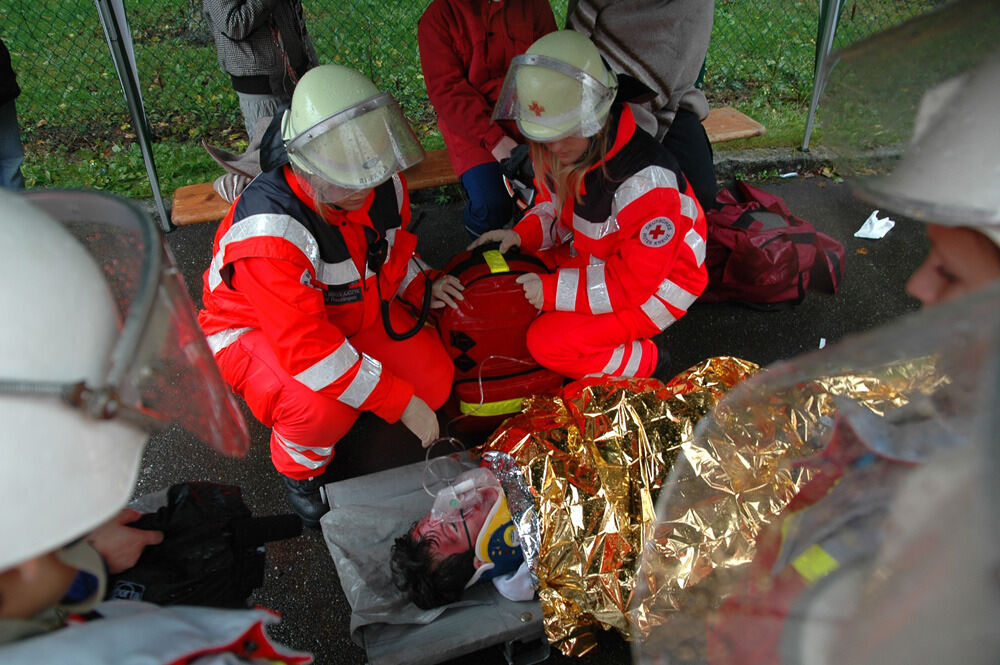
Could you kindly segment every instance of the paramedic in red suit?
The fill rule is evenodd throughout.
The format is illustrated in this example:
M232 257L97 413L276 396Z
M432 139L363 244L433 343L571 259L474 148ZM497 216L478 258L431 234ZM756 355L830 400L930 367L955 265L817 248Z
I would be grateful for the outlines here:
M510 156L511 150L524 142L513 123L493 123L491 115L511 59L522 53L539 37L556 30L556 23L548 0L433 0L418 22L418 39L422 68L429 98L437 114L439 127L452 164L469 198L462 216L466 229L474 238L486 231L504 226L511 219L512 199L503 185L500 161Z
M334 446L351 428L362 411L371 411L389 423L399 420L426 446L438 436L436 410L447 400L454 367L433 329L416 324L412 311L427 302L439 308L461 297L458 280L430 270L415 254L416 236L406 229L411 216L407 188L400 171L423 158L422 150L394 99L356 71L336 64L310 69L295 89L290 109L276 116L262 143L262 173L240 194L216 233L212 263L204 275L203 308L198 317L224 377L260 421L271 428L271 459L285 482L291 507L312 527L327 510L320 476L334 455ZM387 326L381 310L392 312Z
M540 364L571 378L587 376L646 377L662 374L669 356L651 339L683 315L708 284L705 265L706 225L704 214L673 157L651 135L637 127L631 106L615 102L616 76L604 66L595 46L585 36L572 31L561 31L542 37L512 63L495 116L514 118L530 143L537 193L536 204L513 229L488 232L473 244L499 240L501 252L514 245L539 254L557 269L549 275L526 274L519 277L528 300L543 312L528 330L528 349Z

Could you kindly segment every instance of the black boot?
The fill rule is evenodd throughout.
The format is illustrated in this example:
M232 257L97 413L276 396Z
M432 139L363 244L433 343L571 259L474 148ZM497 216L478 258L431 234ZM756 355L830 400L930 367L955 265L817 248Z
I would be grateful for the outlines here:
M294 512L300 517L305 525L312 528L319 527L319 520L329 509L325 493L322 477L316 477L304 480L296 480L286 476L282 476L284 482L289 503Z

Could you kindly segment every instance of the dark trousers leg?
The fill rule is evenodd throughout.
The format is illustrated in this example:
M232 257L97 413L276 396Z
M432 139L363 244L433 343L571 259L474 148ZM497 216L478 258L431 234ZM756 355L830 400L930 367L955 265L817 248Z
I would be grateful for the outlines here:
M667 134L662 143L676 158L703 209L716 208L715 200L718 189L714 168L712 148L705 129L696 115L685 109L679 109Z
M463 214L464 225L471 237L476 238L487 231L502 228L511 220L513 201L503 184L502 173L499 163L491 162L473 167L461 174L460 181L467 194L468 198Z

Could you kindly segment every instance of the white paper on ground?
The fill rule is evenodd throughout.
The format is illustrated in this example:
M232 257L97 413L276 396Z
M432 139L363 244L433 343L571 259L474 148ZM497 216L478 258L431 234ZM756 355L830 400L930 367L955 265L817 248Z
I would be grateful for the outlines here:
M879 210L874 210L871 214L865 221L859 230L854 233L854 237L872 239L882 239L893 227L896 223L887 216L882 218L878 217Z

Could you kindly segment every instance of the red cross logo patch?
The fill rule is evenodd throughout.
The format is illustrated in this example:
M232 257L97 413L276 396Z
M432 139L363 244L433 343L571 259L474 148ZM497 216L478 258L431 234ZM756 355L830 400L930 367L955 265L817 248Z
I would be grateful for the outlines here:
M531 104L528 108L537 116L541 116L544 112L545 108L538 103L537 100L533 100Z
M664 217L658 217L647 222L642 228L640 234L640 239L643 245L650 247L661 247L669 243L673 237L675 232L675 227L672 221Z

